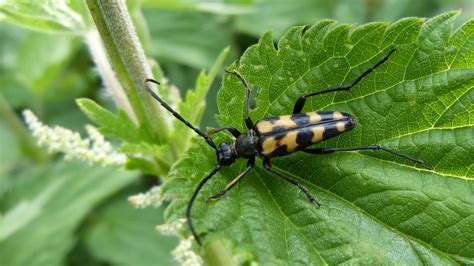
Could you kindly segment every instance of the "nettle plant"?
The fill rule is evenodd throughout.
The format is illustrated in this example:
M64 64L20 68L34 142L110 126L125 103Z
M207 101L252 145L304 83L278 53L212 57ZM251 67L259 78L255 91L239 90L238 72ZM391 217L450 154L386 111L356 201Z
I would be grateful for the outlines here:
M208 74L202 73L198 78L195 89L182 100L156 65L146 60L125 9L122 5L98 4L94 1L87 2L119 82L123 88L127 105L118 105L121 109L115 114L88 99L78 99L78 105L97 126L99 130L89 129L92 141L78 142L85 149L80 155L66 145L51 147L56 151L65 151L71 157L94 158L96 162L123 165L128 168L159 176L164 183L146 193L130 197L130 201L137 206L142 207L169 202L165 212L166 224L158 226L158 231L178 235L183 240L174 253L182 263L199 264L204 260L210 265L226 265L259 263L272 265L360 263L394 264L474 264L474 103L474 19L453 30L453 23L458 12L449 12L427 20L420 18L405 18L391 24L376 22L354 27L329 20L323 20L310 27L292 27L275 45L271 32L263 35L258 43L250 47L239 60L230 67L237 69L249 82L254 91L255 105L250 114L254 122L266 117L290 114L296 99L304 93L349 84L394 48L397 52L349 92L337 92L309 98L303 111L340 111L352 114L358 122L357 127L350 132L323 142L315 147L352 147L377 143L423 160L434 169L427 170L403 159L379 152L367 151L314 155L297 153L271 161L274 168L298 180L314 194L323 205L316 209L296 187L270 174L258 162L250 173L219 201L207 201L208 197L220 191L246 167L244 159L221 170L203 188L193 208L193 222L203 242L203 248L193 242L189 228L185 224L186 206L197 184L215 168L215 151L157 104L145 90L143 84L146 78L155 78L163 84L157 88L159 95L193 125L198 125L205 107L205 96L216 75L220 72L227 50L223 51ZM244 110L244 88L238 79L226 72L218 96L218 121L221 126L232 126L245 133ZM31 113L26 113L32 129L47 144L52 142L44 133L66 136L40 124ZM223 132L212 138L218 143L232 139ZM119 148L115 151L102 136L119 141ZM72 132L64 143L81 140ZM85 151L98 151L89 156Z

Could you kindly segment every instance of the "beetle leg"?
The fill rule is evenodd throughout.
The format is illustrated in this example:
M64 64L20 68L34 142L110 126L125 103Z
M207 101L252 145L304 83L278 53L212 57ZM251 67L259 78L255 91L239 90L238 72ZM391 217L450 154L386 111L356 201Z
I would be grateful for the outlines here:
M324 154L341 151L349 151L370 150L381 150L392 154L406 159L419 164L423 167L427 169L431 170L431 167L430 167L424 163L424 161L415 158L402 153L397 152L386 148L376 144L377 145L360 146L356 147L344 148L327 148L305 149L301 150L306 153L315 154Z
M301 113L302 108L303 109L306 99L307 98L313 96L331 92L342 91L346 91L350 90L365 77L369 74L379 66L386 62L390 56L397 49L393 48L388 54L377 63L375 65L368 69L363 73L353 82L351 84L338 87L331 88L313 92L300 96L295 103L293 111L293 114Z
M254 165L255 163L255 157L253 157L248 160L246 169L241 173L226 186L224 190L208 198L211 200L217 200L230 190L233 186L249 172Z
M287 181L297 186L300 190L304 192L304 193L310 201L315 203L317 205L318 209L321 205L310 192L306 187L299 183L299 181L288 176L272 168L270 162L270 158L264 158L263 163L264 168L270 172L277 175Z
M241 80L244 85L246 89L245 100L245 122L248 129L253 129L254 125L250 117L249 116L249 101L251 89L250 88L247 81L246 80L239 72L235 70L231 70L225 69L226 72L234 75Z
M232 134L235 138L239 137L241 134L241 133L238 129L231 127L225 127L223 128L218 128L212 129L206 132L207 135L209 136L216 133L226 130Z

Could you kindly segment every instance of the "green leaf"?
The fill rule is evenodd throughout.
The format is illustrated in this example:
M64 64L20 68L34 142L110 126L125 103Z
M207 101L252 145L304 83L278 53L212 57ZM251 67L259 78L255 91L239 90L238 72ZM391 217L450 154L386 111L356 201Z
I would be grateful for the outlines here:
M208 74L201 72L196 82L196 90L187 92L185 100L179 103L178 108L178 112L193 125L199 125L204 111L206 96L217 74L217 72L221 70L223 63L229 51L229 48L225 48L220 54L214 63ZM180 154L188 147L191 137L196 134L178 120L174 120L175 132L174 130L172 139L175 140L177 152Z
M84 98L75 100L80 108L88 118L100 126L99 131L107 137L114 138L123 141L120 150L128 155L127 165L127 169L139 169L147 173L161 175L166 175L172 163L170 160L173 159L173 154L171 154L169 145L155 145L148 135L144 128L138 128L125 112L119 109L117 116L113 113L89 99ZM143 158L147 156L150 158Z
M45 95L46 90L56 80L63 69L69 63L77 48L74 44L74 39L69 36L58 36L60 35L46 36L44 34L33 32L29 32L17 49L19 49L16 61L20 68L16 69L15 78L25 86L32 89L35 93L41 96ZM53 53L50 51L56 51Z
M77 99L76 101L81 110L85 113L88 118L101 127L99 128L100 132L109 137L119 139L130 142L138 142L141 140L140 135L140 130L128 116L126 113L121 110L118 110L118 114L116 115L99 105L92 100L85 98Z
M474 264L474 171L473 107L474 69L474 20L470 20L453 32L452 25L458 12L449 12L425 21L419 18L406 18L389 25L385 23L371 23L355 28L323 20L304 32L303 26L290 29L275 47L271 33L264 34L258 44L249 48L240 60L238 69L255 89L259 89L256 108L250 112L254 121L266 117L290 114L296 98L304 93L349 84L395 47L396 51L389 60L364 79L349 92L329 93L308 99L304 111L335 110L351 113L358 121L357 127L350 132L324 142L320 146L347 147L377 143L424 160L435 169L429 171L400 158L374 151L336 153L324 155L312 155L297 153L271 161L274 168L296 178L311 191L322 204L320 209L315 208L298 188L264 170L259 159L256 168L218 202L208 202L205 198L220 191L245 168L243 160L225 168L206 184L198 197L193 210L194 224L205 245L205 254L218 254L214 239L225 239L241 253L252 254L254 259L262 264L307 265L348 263L353 264ZM171 177L162 190L165 196L175 198L165 213L168 221L185 217L186 205L198 182L210 172L216 163L215 153L199 138L171 171ZM235 76L226 75L218 96L220 124L244 129L244 86Z
M318 20L327 17L340 19L344 22L349 23L363 22L362 18L366 17L366 4L363 2L339 1L323 0L319 1L307 0L292 1L278 0L267 1L254 1L252 5L254 12L237 17L235 21L235 26L238 30L257 37L270 29L274 31L276 38L280 37L290 27L294 25L299 25L307 23L313 23Z
M11 169L16 163L21 156L20 143L16 136L14 130L8 127L4 121L0 121L0 144L2 149L9 152L0 152L0 177L11 170ZM0 187L4 187L1 184ZM4 189L0 189L0 191Z
M231 33L228 29L228 26L223 23L217 23L213 20L209 20L209 14L193 12L182 12L166 10L152 9L154 10L144 10L144 14L148 25L150 25L150 34L151 38L150 53L159 58L160 63L168 61L176 62L199 69L210 68L213 64L213 59L218 55L218 51L222 50L228 45L233 43ZM237 54L234 47L230 52L230 57L235 58Z
M197 0L187 1L189 0L174 0L170 1L166 0L165 1L144 0L142 3L144 7L150 7L173 10L188 11L197 11L213 13L221 15L235 15L244 14L250 12L250 11L246 4L247 0L229 1L225 1L227 2L221 1L205 2Z
M159 220L162 215L164 207L157 208L137 209L127 202L127 197L140 191L136 189L132 190L128 189L114 198L110 200L108 204L100 209L97 216L91 223L87 225L87 230L85 234L85 241L91 252L102 261L106 261L118 265L177 265L171 255L171 250L177 246L177 242L175 238L160 235L157 231L153 231L156 225L164 222ZM133 216L133 223L129 218ZM129 252L131 248L134 252Z
M91 83L96 81L96 73L90 70L90 61L86 50L78 49L82 43L80 39L70 35L50 34L39 33L7 24L0 24L0 30L2 34L0 54L2 61L2 70L0 74L1 92L13 108L18 109L28 106L38 112L44 108L47 110L52 109L67 99L67 105L71 106L70 99L84 94L93 87Z
M2 260L2 265L59 265L65 258L70 249L74 246L76 238L75 233L83 219L88 215L90 211L106 198L128 185L135 179L137 173L119 171L112 168L96 167L87 164L75 162L63 162L36 167L30 167L24 170L0 178L7 189L2 195L1 202L2 210L7 210L7 217L2 222L2 236L0 240L0 256ZM25 210L24 214L18 211Z
M35 30L56 33L79 33L84 31L88 23L84 16L85 5L80 1L75 1L57 0L53 1L15 0L7 0L0 3L0 20L19 25Z
M171 150L169 145L163 145L159 146L145 142L137 143L129 143L125 142L120 148L120 151L126 153L128 156L127 164L126 165L127 169L139 169L145 173L153 174L157 175L161 177L165 177L168 173L170 168L173 163L174 155Z

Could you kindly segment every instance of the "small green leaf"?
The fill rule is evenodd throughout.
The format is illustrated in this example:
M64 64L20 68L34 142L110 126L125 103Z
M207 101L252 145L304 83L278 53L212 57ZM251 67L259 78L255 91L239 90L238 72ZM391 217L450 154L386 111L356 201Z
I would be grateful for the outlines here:
M118 115L116 115L99 105L92 100L85 98L81 99L77 99L76 101L78 105L88 118L101 127L99 128L100 132L109 137L119 139L130 142L140 142L140 130L128 116L126 113L121 110L118 110Z
M260 160L251 172L218 202L208 202L205 198L220 191L245 168L243 160L223 169L203 187L193 209L194 224L203 241L208 255L207 244L217 237L225 237L231 245L251 254L256 261L263 265L374 264L474 264L474 192L474 118L473 114L474 64L474 21L470 20L452 33L453 20L459 12L449 12L425 21L419 18L406 18L390 24L376 22L353 28L330 21L322 21L305 31L303 27L291 28L275 47L271 33L265 34L258 43L247 50L240 60L238 69L255 89L259 89L256 108L250 112L253 121L266 117L290 114L297 97L305 93L349 84L393 49L397 49L390 59L365 78L349 92L331 93L308 98L304 111L334 110L352 113L359 123L354 130L318 145L330 147L349 147L377 143L424 160L434 168L431 172L400 158L374 151L336 153L324 155L312 155L297 153L271 161L274 168L295 178L308 188L323 205L316 209L295 186L265 171ZM185 216L186 205L198 182L212 170L216 163L215 153L200 139L196 139L186 154L171 170L171 178L162 189L165 196L175 198L165 213L168 222ZM226 74L218 96L220 125L244 129L244 87L238 79Z
M166 170L162 170L162 168L158 166L157 167L157 163L147 159L139 157L133 157L133 155L128 155L126 165L126 169L133 170L139 170L146 174L151 174L159 176L162 176L164 172L165 173L166 173L168 169Z
M173 162L174 157L171 150L169 145L164 145L160 146L152 144L146 142L136 143L129 143L125 142L120 148L120 151L128 154L128 160L126 166L129 169L139 169L146 173L153 174L163 177L166 176Z
M199 125L205 106L205 98L217 74L221 69L224 61L229 51L229 48L225 48L220 54L208 74L201 72L196 82L196 89L193 91L188 91L184 102L179 103L178 108L178 112L193 125ZM196 134L178 120L174 120L175 130L172 135L176 145L178 154L180 154L188 147L190 138Z

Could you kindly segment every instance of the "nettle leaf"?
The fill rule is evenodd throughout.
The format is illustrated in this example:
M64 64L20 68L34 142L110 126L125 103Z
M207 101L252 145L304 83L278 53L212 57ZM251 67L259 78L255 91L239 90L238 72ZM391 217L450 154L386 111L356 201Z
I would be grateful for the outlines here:
M85 234L84 241L91 253L101 261L116 265L178 265L171 255L172 250L177 244L177 239L170 236L165 236L151 232L157 223L162 223L162 221L157 221L158 214L162 213L164 206L157 208L152 208L138 209L130 205L125 199L130 195L136 194L145 189L143 186L130 186L127 190L122 191L117 195L111 199L98 210L94 219L90 219L84 228ZM130 222L130 217L133 217L134 222ZM133 252L129 252L132 247Z
M137 177L137 172L130 172L120 171L110 167L100 167L74 161L66 162L52 163L34 167L29 167L1 177L5 180L10 180L1 198L2 212L6 210L6 216L1 216L0 245L0 254L2 265L60 265L74 246L78 238L77 233L83 220L90 216L91 211L122 189L130 186Z
M320 146L347 147L377 143L424 160L434 168L431 172L402 159L378 152L343 152L324 155L293 154L272 161L275 168L297 179L308 188L323 205L316 209L296 187L264 170L259 159L256 168L218 202L208 202L205 198L220 191L245 168L242 160L218 173L203 189L193 209L194 224L203 241L206 255L211 253L216 241L228 243L231 254L253 254L247 257L265 264L305 265L350 263L361 264L465 264L474 263L474 134L474 89L474 20L470 20L453 32L452 25L458 12L449 12L426 21L419 18L402 19L392 24L372 23L353 28L330 21L322 21L305 31L303 27L292 27L275 47L270 33L264 35L257 45L250 47L242 57L238 69L255 89L260 91L256 97L257 107L250 113L253 120L291 113L295 100L304 93L351 83L362 73L382 58L393 48L397 49L387 62L378 68L351 90L309 98L303 111L335 110L351 113L359 123L354 130L325 142ZM200 139L196 139L187 153L171 170L172 179L163 186L164 195L175 198L166 211L167 221L185 217L186 204L198 182L211 171L216 163L215 153ZM226 75L218 97L220 124L244 129L244 87L234 76Z
M119 150L127 154L127 158L126 169L139 169L145 173L152 174L160 176L166 176L169 171L170 167L173 163L172 161L174 157L173 151L171 150L169 145L160 145L152 144L147 142L133 143L123 142Z
M142 11L149 26L151 39L149 51L162 62L170 61L193 67L199 69L205 68L207 69L213 65L217 52L225 48L225 46L234 41L228 23L220 23L213 19L209 19L210 15L205 13L189 11L154 8L146 8ZM235 48L230 51L232 59L236 57L236 50ZM148 4L144 3L145 7Z
M122 141L120 151L127 154L127 161L126 165L127 169L139 169L143 172L162 176L168 173L173 156L168 145L157 145L153 143L145 129L137 126L135 124L124 111L118 109L117 114L112 113L92 100L85 98L75 100L79 107L88 118L99 126L98 130L103 134L108 137Z
M86 11L87 11L85 4L80 1L68 1L64 0L46 1L42 1L24 0L20 1L12 0L7 0L0 2L0 21L4 20L4 21L15 24L35 30L54 33L79 33L84 31L87 27L89 23Z
M77 99L76 102L80 108L89 119L100 126L99 131L103 134L111 138L120 139L124 141L133 142L140 142L142 134L146 138L146 134L142 133L138 127L135 124L128 116L125 112L119 109L117 115L111 112L98 104L92 100L85 98Z

